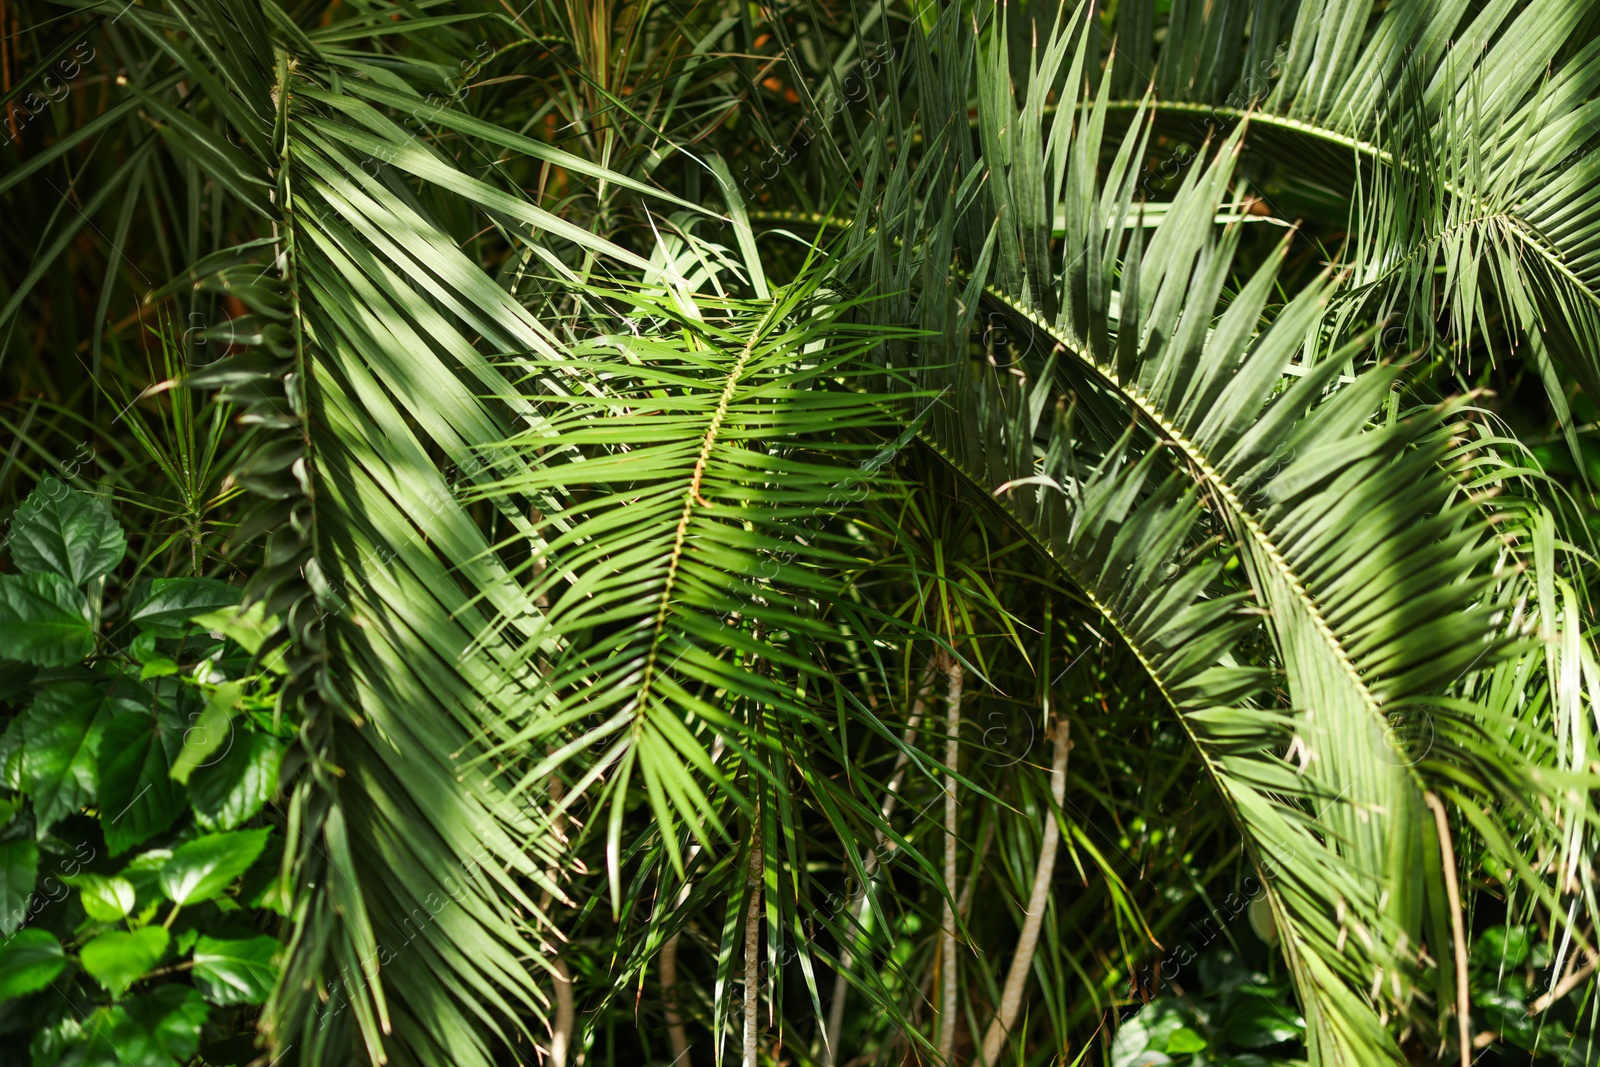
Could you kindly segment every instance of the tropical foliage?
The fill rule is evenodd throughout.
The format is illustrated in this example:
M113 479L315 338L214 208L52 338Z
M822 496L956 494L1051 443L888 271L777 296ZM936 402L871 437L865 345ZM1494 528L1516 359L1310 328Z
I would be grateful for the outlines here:
M6 702L0 1041L31 1063L548 1064L1387 1064L1477 1057L1593 1063L1599 681L1593 614L1600 442L1600 5L1569 0L1113 0L1109 3L390 3L385 0L75 0L0 9L6 123L0 334L10 558L0 579L0 695ZM72 891L34 909L49 856Z
M134 1062L166 1065L191 1062L205 1041L206 1057L253 1049L253 1011L274 985L281 943L253 923L252 916L287 912L279 871L282 842L260 813L277 788L285 724L273 712L273 663L253 663L261 635L260 612L237 616L238 590L202 577L154 578L121 588L106 581L125 556L127 540L106 501L49 478L13 514L7 540L17 573L0 576L0 628L6 637L6 700L23 707L0 739L5 788L0 925L0 986L10 1060L54 1064Z

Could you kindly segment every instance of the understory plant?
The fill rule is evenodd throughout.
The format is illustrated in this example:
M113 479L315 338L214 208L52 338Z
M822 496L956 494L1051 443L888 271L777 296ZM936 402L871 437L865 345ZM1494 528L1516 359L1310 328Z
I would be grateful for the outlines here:
M137 1064L242 1063L254 1058L254 1016L276 980L281 949L273 921L287 909L276 862L283 836L262 814L276 787L288 727L272 713L276 678L271 661L256 662L262 619L236 613L240 590L214 579L187 577L117 582L127 539L106 498L73 489L52 477L30 494L11 517L5 540L14 572L0 575L0 630L6 725L0 740L0 873L0 1046L8 1062L59 1065Z

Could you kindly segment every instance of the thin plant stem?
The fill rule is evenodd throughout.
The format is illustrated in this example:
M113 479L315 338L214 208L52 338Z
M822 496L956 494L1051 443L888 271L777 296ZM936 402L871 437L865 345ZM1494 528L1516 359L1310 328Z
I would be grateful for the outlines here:
M760 807L758 802L752 826L752 836L747 865L746 882L749 898L745 915L744 934L743 1067L757 1067L757 1033L759 1001L759 930L762 901L762 885L764 870L764 858Z
M1048 901L1059 842L1058 813L1064 801L1067 763L1070 746L1068 720L1061 718L1056 721L1054 732L1054 755L1050 783L1052 805L1046 816L1040 850L1024 920L998 1009L985 1037L983 1047L983 1062L991 1067L997 1062L1002 1046L1016 1019L1037 946Z
M957 1022L959 977L956 956L956 916L954 910L957 887L957 830L958 808L955 776L959 757L960 708L964 671L959 659L950 659L946 714L945 783L944 825L945 833L944 870L945 900L943 914L941 951L941 1003L938 1050L941 1063L949 1064L953 1061Z

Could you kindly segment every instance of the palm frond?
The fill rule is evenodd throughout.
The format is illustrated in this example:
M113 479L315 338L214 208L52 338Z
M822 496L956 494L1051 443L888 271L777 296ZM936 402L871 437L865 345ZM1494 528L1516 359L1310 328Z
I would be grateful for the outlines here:
M1411 754L1387 737L1388 716L1472 668L1490 654L1487 610L1477 610L1488 530L1450 497L1440 444L1425 445L1437 413L1361 430L1382 409L1397 372L1374 368L1325 398L1329 385L1358 349L1323 354L1318 337L1327 281L1300 294L1258 331L1276 263L1259 269L1219 318L1212 317L1240 237L1237 226L1213 233L1241 134L1207 167L1193 169L1146 246L1131 219L1140 130L1125 139L1103 184L1094 179L1110 84L1072 132L1059 116L1047 150L1041 109L1013 111L1008 91L987 100L979 125L1003 131L1010 147L992 167L998 237L983 254L1026 266L1024 295L989 289L994 303L1042 335L1050 357L1019 382L991 371L956 370L951 411L932 420L929 435L981 487L1003 489L1008 508L1093 596L1136 587L1142 596L1098 605L1143 657L1206 751L1220 739L1201 725L1211 716L1228 731L1257 715L1256 737L1282 728L1281 710L1246 711L1264 692L1248 691L1245 707L1214 713L1193 703L1232 704L1228 696L1187 697L1184 670L1158 659L1153 649L1183 648L1182 668L1196 673L1235 662L1242 629L1215 648L1192 641L1164 644L1159 625L1186 625L1182 610L1225 612L1230 600L1210 598L1219 574L1197 570L1139 577L1150 560L1205 557L1206 533L1237 550L1285 671L1294 741L1210 764L1260 862L1288 855L1309 867L1278 879L1273 896L1312 1022L1314 1055L1338 1062L1390 1049L1368 987L1405 1009L1417 976L1422 913L1443 903L1419 894L1434 843L1416 827L1425 784ZM1049 214L1031 217L1012 203L1040 186L1040 173L1068 206L1060 259L1037 266L1004 250L1026 247ZM1101 440L1105 500L1116 500L1118 547L1075 542L1074 532L1108 522L1072 456ZM1174 473L1158 492L1142 488L1160 452L1175 452ZM1071 388L1075 426L1048 426L1060 388ZM1026 296L1059 270L1061 290L1050 303ZM1146 496L1159 511L1187 498L1193 511L1146 516L1135 508ZM1130 447L1146 458L1128 465L1130 485L1111 480ZM979 60L977 78L1000 81L1005 71ZM960 303L976 308L981 265ZM1061 66L1060 32L1042 53ZM1055 80L1050 67L1033 73L1035 87ZM1136 425L1112 441L1116 425L1131 417ZM1112 562L1133 572L1094 576ZM1159 605L1159 620L1135 624ZM1298 774L1282 761L1297 755Z
M278 236L200 262L176 283L214 286L246 302L253 314L218 332L218 341L252 346L191 381L223 387L267 433L236 475L262 501L240 537L267 534L267 569L255 576L249 595L286 621L276 640L290 646L284 710L302 724L302 743L288 769L291 839L285 876L293 891L295 925L284 977L268 1015L279 1043L298 1047L306 1062L344 1062L354 1044L374 1062L491 1062L491 1041L509 1042L545 1010L537 969L542 908L531 893L562 894L546 874L559 847L547 822L482 768L466 774L479 737L522 713L528 699L506 640L484 647L478 596L526 630L536 608L496 555L434 456L446 457L470 484L510 470L482 460L483 448L505 438L523 405L504 374L473 347L480 334L504 348L553 350L545 331L420 211L367 173L349 146L392 152L392 162L470 191L487 206L520 210L531 221L553 221L442 163L373 110L325 108L318 52L277 53L267 28L244 10L199 5L181 10L199 42L231 51L226 75L239 94L232 110L249 153L229 162L244 178L271 189ZM513 528L531 528L519 507L501 512Z
M1253 131L1247 142L1291 189L1297 183L1331 183L1332 205L1357 196L1362 227L1350 255L1361 314L1404 302L1412 327L1428 336L1435 314L1448 318L1450 341L1461 349L1494 314L1505 315L1531 343L1543 343L1590 392L1600 388L1600 371L1592 355L1600 326L1600 227L1597 222L1594 92L1600 85L1600 41L1583 6L1553 2L1475 7L1456 2L1391 4L1376 14L1363 2L1332 0L1298 6L1289 24L1275 5L1174 3L1162 46L1151 51L1152 4L1119 4L1111 109L1132 113L1149 85L1165 127L1190 139L1249 118Z

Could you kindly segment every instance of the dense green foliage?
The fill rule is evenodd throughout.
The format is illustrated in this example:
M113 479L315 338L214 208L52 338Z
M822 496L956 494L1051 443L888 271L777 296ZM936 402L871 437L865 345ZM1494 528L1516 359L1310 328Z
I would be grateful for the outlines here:
M0 11L1 146L0 495L11 512L0 597L0 696L6 703L0 1035L7 1063L548 1064L1166 1064L1594 1063L1600 672L1593 622L1600 432L1600 4L1567 0L1113 0L1109 3L420 3L379 0L10 0Z
M207 1063L241 1062L253 1057L254 1015L275 983L281 943L258 926L260 913L287 911L276 857L283 845L260 815L276 789L286 727L275 715L273 666L252 661L262 630L260 612L238 615L239 590L212 579L185 576L119 583L127 539L107 500L46 479L11 515L6 540L15 573L0 575L0 631L5 638L4 700L20 709L0 737L4 797L0 835L0 1008L6 1061L67 1066L125 1062L162 1066L192 1062L204 1043Z

